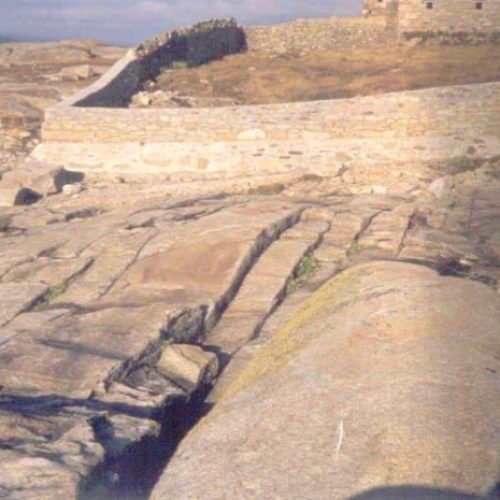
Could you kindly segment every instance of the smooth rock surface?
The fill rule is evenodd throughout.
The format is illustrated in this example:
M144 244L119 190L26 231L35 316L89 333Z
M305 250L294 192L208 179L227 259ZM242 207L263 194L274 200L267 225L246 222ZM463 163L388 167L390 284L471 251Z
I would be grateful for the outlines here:
M439 277L432 269L403 263L375 262L351 268L325 285L293 313L286 325L261 349L226 392L222 402L190 432L153 492L152 499L292 498L343 499L377 490L390 494L392 486L422 488L432 499L436 492L448 492L448 498L460 498L461 493L483 496L495 487L500 475L499 391L500 307L498 296L486 285L455 278Z

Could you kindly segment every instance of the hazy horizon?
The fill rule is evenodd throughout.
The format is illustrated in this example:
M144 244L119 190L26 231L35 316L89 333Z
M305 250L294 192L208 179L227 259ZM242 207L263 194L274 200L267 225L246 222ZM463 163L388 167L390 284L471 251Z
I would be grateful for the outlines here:
M355 15L360 13L362 0L266 0L9 0L0 0L0 42L4 39L23 41L46 41L73 38L91 38L101 42L131 46L152 35L180 26L187 25L204 20L223 17L235 17L240 24L247 25L279 23L299 17L319 17Z

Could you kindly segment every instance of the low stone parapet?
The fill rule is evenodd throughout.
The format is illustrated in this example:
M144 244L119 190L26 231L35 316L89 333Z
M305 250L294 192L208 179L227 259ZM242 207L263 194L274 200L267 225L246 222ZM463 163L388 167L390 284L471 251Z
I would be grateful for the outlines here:
M43 142L32 153L36 159L56 161L81 171L102 171L140 175L148 171L162 174L167 179L173 175L186 180L220 178L286 172L303 169L332 175L344 165L380 163L394 161L430 161L466 155L485 157L500 154L500 83L483 84L430 89L348 99L256 106L186 109L117 109L56 107L48 110L42 132Z

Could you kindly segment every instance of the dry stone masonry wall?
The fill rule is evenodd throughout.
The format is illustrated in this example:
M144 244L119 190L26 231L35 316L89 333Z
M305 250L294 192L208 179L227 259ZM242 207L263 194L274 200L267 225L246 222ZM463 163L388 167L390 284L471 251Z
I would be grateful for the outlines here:
M370 164L394 161L426 161L463 155L469 150L480 157L500 153L500 83L472 85L413 91L350 99L256 106L186 109L117 109L53 108L49 110L43 128L43 142L34 152L36 159L59 162L87 173L98 170L120 174L128 172L137 175L150 173L161 174L167 181L170 175L182 175L182 180L275 174L303 169L332 174L344 165L356 163Z
M175 61L183 61L188 65L195 66L212 60L219 59L225 55L240 52L245 49L245 34L237 25L234 19L226 19L199 23L189 28L183 28L171 31L147 40L134 49L130 51L121 59L99 80L91 86L60 104L61 107L73 106L88 107L118 107L125 106L133 95L139 90L146 81L157 76L163 67L167 67Z
M314 137L320 139L404 137L443 134L480 130L484 133L494 133L498 130L500 109L500 83L486 83L472 87L462 86L392 93L383 95L331 100L264 105L237 106L214 108L186 108L128 109L111 110L76 108L53 108L48 111L42 132L44 141L121 143L125 140L138 143L155 142L171 142L214 143L222 141L238 141L245 142L265 139L269 141L300 140Z
M273 26L259 26L246 28L247 43L249 50L263 51L275 54L286 53L305 53L317 50L329 50L384 45L392 39L392 34L388 32L385 19L381 17L365 18L352 18L306 19L299 19L291 22Z

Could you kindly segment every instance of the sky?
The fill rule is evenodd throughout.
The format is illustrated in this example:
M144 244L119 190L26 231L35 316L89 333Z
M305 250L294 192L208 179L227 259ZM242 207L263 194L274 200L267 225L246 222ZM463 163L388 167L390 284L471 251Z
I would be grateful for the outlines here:
M342 16L360 14L362 0L0 0L0 36L25 40L56 40L72 38L91 38L104 42L133 46L146 38L176 27L188 25L199 21L223 17L235 17L239 23L245 26L259 24L272 24L300 17L328 17L334 15Z

